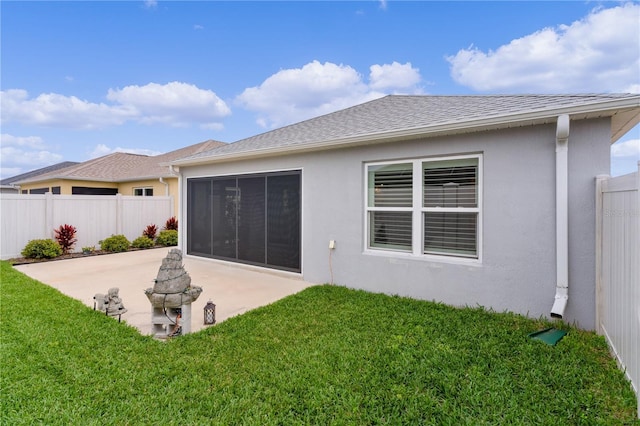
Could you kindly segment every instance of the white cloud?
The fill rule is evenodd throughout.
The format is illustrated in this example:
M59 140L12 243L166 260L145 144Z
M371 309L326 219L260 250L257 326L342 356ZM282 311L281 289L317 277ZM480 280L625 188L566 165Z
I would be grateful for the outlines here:
M172 82L164 85L150 83L144 86L131 85L117 90L109 90L107 99L135 109L138 113L137 121L146 124L162 123L176 127L183 127L195 122L204 125L210 125L217 120L232 113L226 104L213 91L201 89L193 85L180 82Z
M370 66L370 87L375 90L398 89L407 89L416 93L421 93L421 88L417 86L421 81L420 73L418 68L413 68L411 63L401 64L395 61L391 64L375 65Z
M153 8L157 7L157 0L144 0L144 6L147 8Z
M8 167L0 166L0 179L4 179L10 177L16 176L25 172L25 170L19 167Z
M106 145L102 144L98 144L89 154L89 158L92 159L104 156L113 153L118 152L134 154L152 156L161 154L163 153L158 151L147 149L125 148L119 147L111 148Z
M638 163L640 160L640 140L639 136L634 138L625 140L620 140L611 146L611 176L618 176L630 173L636 172L638 169Z
M640 83L636 83L638 84L632 84L628 86L624 89L623 90L624 93L629 93L640 94Z
M221 127L220 118L230 114L230 109L214 92L181 82L173 82L163 85L152 83L142 86L128 86L121 89L110 89L106 98L114 104L94 103L73 97L53 93L40 95L31 99L25 90L15 89L0 92L2 112L2 123L16 122L21 124L80 129L98 129L125 124L130 121L146 124L161 123L168 126L184 127L196 124L206 128Z
M37 136L19 137L4 133L0 135L1 145L4 146L13 146L24 147L34 149L47 149L42 139Z
M547 28L515 40L494 50L484 51L474 47L460 50L456 55L447 57L451 65L451 77L460 84L479 91L526 92L611 92L638 91L640 68L640 26L638 20L640 13L640 4L629 3L617 7L606 9L595 9L586 17L569 25L562 25L555 28Z
M35 125L51 127L63 127L81 129L95 129L122 124L135 116L135 112L130 108L125 106L109 106L103 103L97 104L82 100L74 96L66 96L54 93L42 94L34 98L29 98L27 91L18 89L12 89L0 92L2 112L1 118L3 123L16 122L29 125Z
M619 141L611 146L611 156L619 158L622 157L631 157L640 160L640 139L630 139L623 141Z
M62 155L50 151L41 138L33 136L27 137L19 137L4 133L0 135L0 167L3 177L13 176L27 170L38 168L54 164L62 161Z
M326 62L323 64L315 60L299 68L281 70L269 77L259 86L248 88L235 99L245 108L259 113L256 123L263 127L276 127L328 113L381 97L390 92L405 91L415 92L420 79L418 70L412 68L410 63L402 65L396 62L389 64L371 66L370 83L366 83L355 69L347 65Z

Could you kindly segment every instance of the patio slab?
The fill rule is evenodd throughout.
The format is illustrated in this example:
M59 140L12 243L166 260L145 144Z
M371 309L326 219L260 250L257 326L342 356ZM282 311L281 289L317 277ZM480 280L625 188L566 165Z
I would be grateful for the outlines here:
M64 294L76 299L93 308L93 296L98 293L106 294L109 288L118 287L120 297L127 312L122 315L122 321L139 329L142 334L152 335L151 314L152 308L144 290L153 286L163 258L167 255L169 247L138 251L14 266L17 270L32 278L55 288ZM208 300L212 300L216 305L216 319L217 323L255 308L267 305L313 285L304 281L296 274L246 266L187 256L183 256L183 263L193 285L202 287L203 292L192 305L191 332L207 327L203 323L203 310Z

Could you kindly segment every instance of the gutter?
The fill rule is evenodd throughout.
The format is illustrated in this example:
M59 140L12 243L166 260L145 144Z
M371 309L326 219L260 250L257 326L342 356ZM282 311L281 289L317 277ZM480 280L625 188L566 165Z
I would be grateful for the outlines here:
M569 279L568 266L568 145L570 122L569 115L564 114L559 116L557 120L556 143L556 243L556 293L553 305L550 312L551 317L562 319L568 302Z

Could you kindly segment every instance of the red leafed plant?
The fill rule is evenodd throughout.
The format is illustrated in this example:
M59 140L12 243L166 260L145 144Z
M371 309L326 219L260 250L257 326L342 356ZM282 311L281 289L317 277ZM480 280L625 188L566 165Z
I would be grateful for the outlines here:
M78 240L75 238L76 232L76 228L71 225L63 224L59 228L54 230L56 239L63 251L63 254L68 254Z
M166 221L165 228L163 229L168 230L178 230L178 222L175 216L170 218Z
M156 224L152 224L147 226L143 232L143 236L145 236L152 240L154 240L156 236L158 230Z

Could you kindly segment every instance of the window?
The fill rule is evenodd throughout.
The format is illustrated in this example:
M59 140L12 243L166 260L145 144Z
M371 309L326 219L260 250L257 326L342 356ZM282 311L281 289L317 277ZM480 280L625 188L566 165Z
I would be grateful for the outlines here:
M72 186L72 195L117 195L118 193L117 188L104 188L84 187Z
M48 187L45 188L40 188L32 189L30 190L30 194L45 194L50 191Z
M478 258L480 211L480 179L481 155L432 159L420 159L408 161L370 164L366 166L367 192L367 248L374 250L387 250L420 255L433 255Z
M153 188L151 187L147 187L145 188L134 188L133 190L134 196L153 196Z

